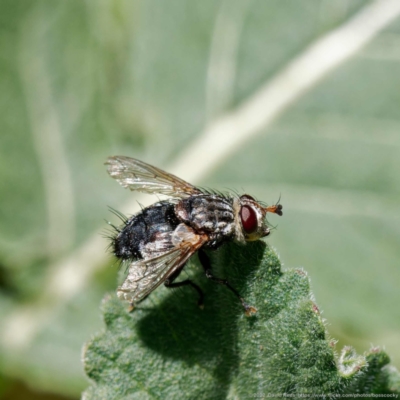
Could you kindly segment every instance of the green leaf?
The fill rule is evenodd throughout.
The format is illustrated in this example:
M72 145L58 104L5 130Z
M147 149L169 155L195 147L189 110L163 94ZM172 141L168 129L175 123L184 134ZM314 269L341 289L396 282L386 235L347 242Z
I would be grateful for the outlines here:
M263 242L255 242L244 246L230 244L211 254L217 276L226 276L250 304L258 309L256 316L246 317L237 298L223 286L207 283L206 288L206 306L204 310L197 309L193 290L170 291L160 288L129 314L125 305L113 295L106 296L102 305L103 318L106 325L105 331L97 335L84 347L84 362L86 374L93 382L84 395L84 399L155 398L245 398L259 394L275 396L284 393L297 394L328 394L354 391L366 393L399 393L395 382L399 373L383 368L389 360L385 353L374 350L366 356L357 356L352 349L346 347L339 359L335 361L334 342L327 335L324 322L310 292L310 282L304 270L298 269L283 271L277 254ZM201 274L194 277L199 282Z
M87 384L80 363L82 343L102 326L96 307L106 291L115 291L115 269L105 251L108 243L99 236L107 218L116 223L106 206L134 214L136 201L149 205L155 198L142 199L122 189L108 177L103 164L108 155L122 154L139 158L165 169L180 165L180 177L196 185L243 191L272 204L281 193L286 215L279 222L279 230L268 242L279 249L286 267L304 265L313 278L314 290L334 337L362 352L373 343L383 344L400 368L400 306L399 280L400 194L400 107L398 61L400 19L392 21L373 34L365 47L351 54L351 58L335 67L308 91L301 94L255 136L243 135L240 147L232 147L230 127L223 141L215 134L198 163L190 156L206 138L205 129L225 114L233 115L300 57L305 59L310 45L337 32L376 2L369 0L300 0L283 2L279 0L156 0L68 0L1 0L0 5L0 309L0 375L39 390L78 396ZM258 106L258 116L270 111L290 86L290 80L285 80L285 89ZM379 3L393 15L397 0ZM359 19L360 35L365 35L371 24ZM251 125L251 120L238 118L232 127ZM382 13L372 13L372 26ZM209 154L214 154L218 165L209 162ZM343 48L352 43L343 40Z
M366 366L362 374L355 380L349 383L345 390L346 393L371 394L389 394L400 393L400 374L393 366L389 365L390 359L388 355L379 348L375 347L365 354L365 362ZM342 353L352 352L352 348L345 348ZM367 395L366 398L370 398Z

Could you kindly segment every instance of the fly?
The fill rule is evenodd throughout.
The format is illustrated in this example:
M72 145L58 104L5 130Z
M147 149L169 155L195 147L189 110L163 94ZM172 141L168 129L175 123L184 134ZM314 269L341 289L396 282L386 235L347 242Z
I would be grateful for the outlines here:
M252 197L246 194L241 196L216 194L196 187L173 175L136 159L122 156L108 157L106 164L110 176L118 181L123 187L142 192L169 196L169 199L157 202L131 217L123 219L123 225L117 229L111 244L113 252L117 258L130 263L127 278L116 291L120 299L129 301L132 307L146 297L162 283L169 288L191 285L199 295L198 306L203 306L204 295L200 287L189 279L175 282L190 257L197 252L207 278L225 286L233 292L241 302L247 315L253 315L257 310L248 304L227 280L218 278L213 275L210 261L204 249L216 249L226 242L233 240L240 243L257 240L270 234L265 218L267 212L282 215L282 205L278 204L268 207L264 207Z

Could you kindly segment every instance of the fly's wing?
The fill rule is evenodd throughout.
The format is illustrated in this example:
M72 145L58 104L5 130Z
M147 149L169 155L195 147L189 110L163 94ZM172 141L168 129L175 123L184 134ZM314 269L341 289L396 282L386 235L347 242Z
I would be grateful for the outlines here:
M160 169L133 158L121 156L114 156L108 158L106 163L109 174L120 183L123 187L151 194L160 194L174 197L183 198L201 193L201 191L192 185L181 179Z
M184 264L209 238L204 235L198 235L189 227L181 223L171 235L171 248L167 250L162 254L152 258L135 261L130 265L128 275L123 283L117 290L118 297L123 300L127 300L133 303L137 303L143 299L161 284L174 272L184 265Z

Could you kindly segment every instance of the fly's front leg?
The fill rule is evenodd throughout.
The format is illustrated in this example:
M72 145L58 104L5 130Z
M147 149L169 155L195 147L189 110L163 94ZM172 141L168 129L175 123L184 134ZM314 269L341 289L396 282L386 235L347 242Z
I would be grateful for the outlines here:
M168 288L174 288L183 286L188 285L192 286L197 292L199 294L198 305L200 308L204 308L204 296L203 292L199 286L189 279L184 280L179 282L174 282L174 281L179 275L183 269L184 265L180 269L172 274L165 280L164 285Z
M247 316L251 316L257 312L256 308L247 304L243 297L241 297L238 291L231 286L229 282L225 279L221 279L214 276L211 269L211 265L208 255L202 250L198 250L198 256L200 261L205 271L206 277L217 283L221 284L225 286L229 289L239 298Z

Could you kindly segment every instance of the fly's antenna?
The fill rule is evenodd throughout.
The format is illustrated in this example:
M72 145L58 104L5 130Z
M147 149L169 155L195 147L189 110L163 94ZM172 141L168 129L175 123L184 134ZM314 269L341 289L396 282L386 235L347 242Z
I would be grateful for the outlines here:
M278 200L275 204L276 205L269 206L264 208L265 211L267 212L274 213L280 216L284 215L283 214L283 210L282 212L283 207L280 203L281 198L281 194L280 193Z

